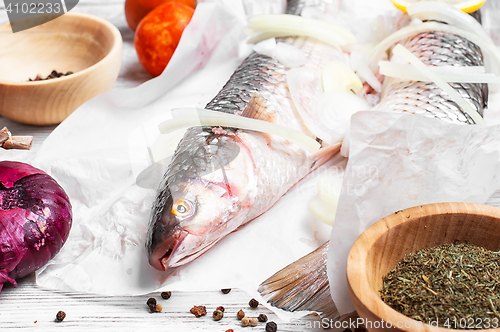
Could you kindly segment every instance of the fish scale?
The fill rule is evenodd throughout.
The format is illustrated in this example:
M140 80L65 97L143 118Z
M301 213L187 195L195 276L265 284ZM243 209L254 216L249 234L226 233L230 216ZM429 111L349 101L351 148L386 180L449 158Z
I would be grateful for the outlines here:
M384 84L384 90L381 96L381 101L374 109L381 110L388 110L398 112L406 112L439 118L447 122L466 124L474 124L472 118L460 108L458 104L445 92L434 83L430 82L411 81L402 79L390 78ZM456 35L440 32L426 32L405 40L402 44L425 64L429 66L455 66L459 67L472 66L484 66L482 51L473 43ZM488 89L487 84L472 83L449 83L481 116L487 105Z
M276 74L284 71L284 67L279 62L272 58L255 53L252 53L245 61L242 65L240 65L230 79L213 100L206 105L206 109L228 113L237 114L243 111L254 93L260 91L266 82L265 77L271 75L267 74L271 71Z

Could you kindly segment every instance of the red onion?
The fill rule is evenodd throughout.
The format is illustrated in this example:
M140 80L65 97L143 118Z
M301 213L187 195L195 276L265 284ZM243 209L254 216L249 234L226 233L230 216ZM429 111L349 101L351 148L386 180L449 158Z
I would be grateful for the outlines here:
M72 222L72 215L71 206L68 196L52 177L40 170L24 163L8 161L0 161L0 292L3 284L7 281L17 286L15 279L25 276L42 266L58 253L68 237Z

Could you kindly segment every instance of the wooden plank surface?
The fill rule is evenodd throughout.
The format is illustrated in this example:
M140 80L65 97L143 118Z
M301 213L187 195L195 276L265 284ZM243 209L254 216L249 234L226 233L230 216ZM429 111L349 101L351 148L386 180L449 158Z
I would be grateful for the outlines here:
M227 295L219 291L203 292L174 292L169 300L163 300L158 294L130 297L107 297L84 294L61 292L43 289L35 285L34 277L30 276L22 280L18 288L7 286L0 296L0 330L16 330L65 331L100 330L105 329L109 331L143 331L146 327L154 331L225 331L230 328L236 331L244 329L236 317L236 313L242 308L249 317L255 317L264 312L269 319L277 323L280 331L302 331L307 327L319 322L315 316L309 316L296 322L284 323L271 312L261 305L254 309L249 307L248 302L251 298L244 292L234 289ZM147 299L153 295L163 307L163 311L159 313L150 313L146 303ZM199 318L189 312L193 305L204 305L207 309L207 315ZM219 321L214 321L211 314L219 306L224 306L226 315ZM60 309L67 314L65 320L60 323L55 321L55 316ZM260 323L255 329L262 332L265 328L265 323ZM312 331L319 331L323 329L306 329Z
M155 331L225 331L230 328L236 331L244 329L236 318L236 312L240 309L246 310L248 316L255 317L262 313L268 314L269 319L277 323L280 331L302 331L314 321L319 324L319 317L311 315L297 322L285 323L269 310L261 305L256 309L249 308L248 302L252 297L240 290L234 289L226 296L218 290L207 292L174 292L170 300L162 300L159 294L131 297L108 297L95 295L60 292L41 288L36 285L34 274L19 281L19 287L15 288L10 285L5 285L0 296L0 330L80 331L84 330L137 331L148 329ZM122 68L114 87L120 88L136 86L152 78L138 62L133 43L133 33L127 26L124 15L124 0L80 0L74 11L88 13L103 17L119 28L124 42ZM35 127L20 124L0 116L0 127L6 126L16 135L34 135L33 154L56 126ZM146 304L147 299L153 295L164 308L161 313L151 314ZM206 305L208 315L197 319L189 311L193 305ZM212 313L216 307L223 305L226 309L225 317L217 322L212 319ZM55 316L60 309L68 314L62 323L55 323ZM0 1L0 24L7 21L4 4ZM264 331L265 324L259 323L258 327L252 328L258 331ZM3 155L0 148L0 160Z

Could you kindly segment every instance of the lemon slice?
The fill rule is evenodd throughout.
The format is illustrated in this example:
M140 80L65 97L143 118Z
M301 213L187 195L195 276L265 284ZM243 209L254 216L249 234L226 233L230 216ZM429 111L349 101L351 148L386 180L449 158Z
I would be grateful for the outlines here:
M467 13L476 12L487 0L436 0L439 2L443 2L450 5L455 7ZM405 12L407 7L413 4L422 1L420 0L391 0L394 5L399 9Z

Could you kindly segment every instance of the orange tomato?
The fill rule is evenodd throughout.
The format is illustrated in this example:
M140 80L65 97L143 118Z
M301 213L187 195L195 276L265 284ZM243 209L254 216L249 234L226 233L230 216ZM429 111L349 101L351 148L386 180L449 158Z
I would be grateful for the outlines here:
M151 11L155 8L162 4L169 2L177 2L188 6L194 9L196 5L196 0L125 0L125 16L128 24L131 29L135 31L138 25L143 18Z
M145 69L153 76L159 76L164 70L171 58L181 38L183 31L190 21L194 13L193 9L185 5L174 2L169 2L159 6L146 15L142 21L138 25L134 40L135 47L139 60Z

